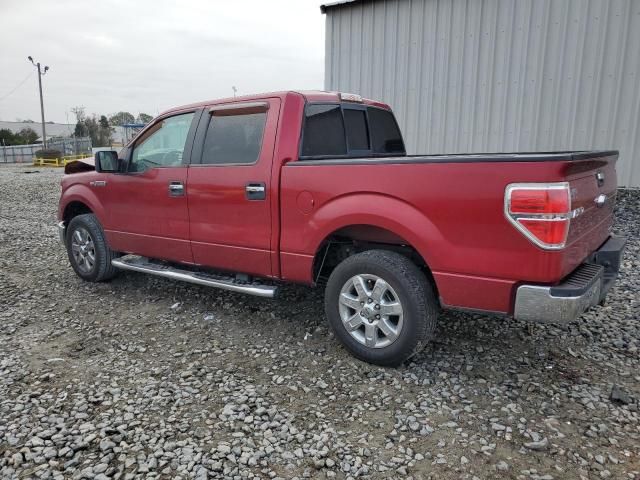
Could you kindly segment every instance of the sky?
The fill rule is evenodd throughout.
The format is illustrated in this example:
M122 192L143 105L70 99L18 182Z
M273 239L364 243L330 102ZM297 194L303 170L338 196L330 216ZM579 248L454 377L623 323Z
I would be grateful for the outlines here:
M197 101L233 96L232 86L237 87L238 95L290 89L322 89L324 70L324 15L320 14L319 0L75 0L0 0L0 120L11 121L28 119L40 121L37 75L27 56L51 68L43 78L45 121L75 123L71 108L83 106L87 114L107 115L122 111L155 115L171 107Z

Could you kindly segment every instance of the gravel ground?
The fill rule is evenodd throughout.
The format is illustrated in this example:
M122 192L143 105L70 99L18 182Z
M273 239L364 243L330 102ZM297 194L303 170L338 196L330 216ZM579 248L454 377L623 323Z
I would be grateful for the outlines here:
M284 478L551 479L640 479L640 307L640 192L620 191L617 231L630 237L620 278L606 306L593 308L578 321L566 326L531 326L514 320L457 313L443 313L435 342L401 369L382 369L355 360L330 336L323 313L322 292L290 285L278 301L265 300L126 272L107 284L85 284L73 274L54 228L61 172L24 166L0 167L0 477L5 478Z

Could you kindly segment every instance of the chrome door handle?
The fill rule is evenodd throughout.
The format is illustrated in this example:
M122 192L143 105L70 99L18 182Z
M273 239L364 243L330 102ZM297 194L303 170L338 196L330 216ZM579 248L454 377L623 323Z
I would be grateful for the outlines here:
M171 181L169 184L169 195L174 197L183 196L184 196L184 185L182 182L178 181Z
M91 186L98 187L103 187L107 185L107 182L103 180L97 180L95 181L91 181L90 184Z
M261 183L255 182L257 183L252 183L246 184L245 189L245 195L248 200L264 200L266 197L266 188L265 183L259 182Z

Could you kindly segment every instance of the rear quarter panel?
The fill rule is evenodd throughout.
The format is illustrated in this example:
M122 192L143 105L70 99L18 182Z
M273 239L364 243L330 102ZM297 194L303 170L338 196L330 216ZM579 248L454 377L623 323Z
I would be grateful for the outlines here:
M520 282L553 283L558 281L582 261L590 249L597 249L599 238L569 246L567 251L546 251L534 245L515 229L504 217L504 192L507 184L517 182L551 182L567 180L569 166L576 170L575 163L559 161L547 162L410 163L400 164L377 163L328 165L309 164L299 161L290 163L282 168L281 189L281 276L285 279L310 283L313 258L325 239L334 231L348 225L368 224L385 228L402 237L419 252L433 273L441 299L444 304L484 310L507 312L511 310L511 291Z

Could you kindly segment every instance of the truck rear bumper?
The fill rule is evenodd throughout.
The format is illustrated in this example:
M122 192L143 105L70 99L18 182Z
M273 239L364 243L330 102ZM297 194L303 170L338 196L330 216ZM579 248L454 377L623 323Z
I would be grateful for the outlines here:
M569 322L576 319L587 309L603 301L618 275L620 263L626 241L625 237L615 237L611 236L605 243L559 284L554 286L526 285L519 286L516 293L514 318L527 321L555 323Z

